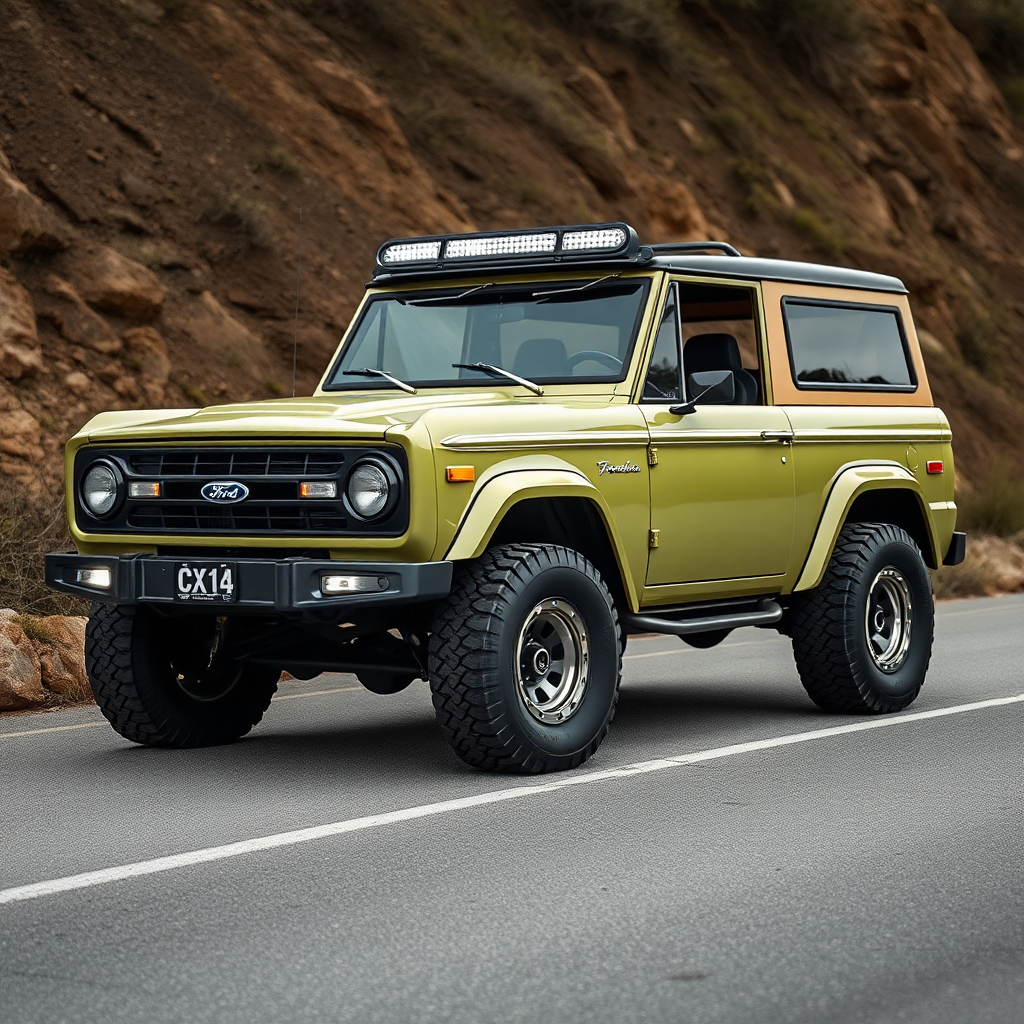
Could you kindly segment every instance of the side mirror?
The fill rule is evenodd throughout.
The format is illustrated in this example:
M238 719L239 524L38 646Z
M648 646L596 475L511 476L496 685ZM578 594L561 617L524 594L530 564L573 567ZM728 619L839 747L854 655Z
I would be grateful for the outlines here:
M735 395L735 376L732 370L715 370L692 373L687 378L687 390L693 397L687 402L670 408L671 414L686 415L695 412L697 403L716 404L725 404L733 402Z

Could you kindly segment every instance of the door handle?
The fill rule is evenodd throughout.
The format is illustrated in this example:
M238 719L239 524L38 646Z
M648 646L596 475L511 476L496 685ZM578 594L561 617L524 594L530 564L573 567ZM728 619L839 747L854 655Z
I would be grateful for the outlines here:
M784 443L789 443L794 440L794 431L774 430L766 430L761 432L761 438L765 441L778 441Z

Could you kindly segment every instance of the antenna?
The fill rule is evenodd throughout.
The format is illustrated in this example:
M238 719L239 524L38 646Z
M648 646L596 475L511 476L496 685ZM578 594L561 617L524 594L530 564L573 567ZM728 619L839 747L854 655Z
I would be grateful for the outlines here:
M296 292L294 325L291 397L295 398L296 390L298 332L300 301L301 273L302 241L302 210L300 206L299 215L298 238L296 268L297 275L296 284Z

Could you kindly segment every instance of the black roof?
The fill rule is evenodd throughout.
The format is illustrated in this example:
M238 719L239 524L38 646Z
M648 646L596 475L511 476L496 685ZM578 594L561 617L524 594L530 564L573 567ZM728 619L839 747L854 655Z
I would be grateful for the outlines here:
M908 290L900 279L883 274L826 265L758 257L694 256L677 256L657 254L646 266L700 275L738 277L754 280L766 280L906 294Z
M824 265L741 255L733 246L719 241L689 242L642 245L634 229L623 223L613 223L494 232L485 232L388 240L378 251L373 281L374 285L456 278L481 274L565 271L571 269L610 273L631 269L658 269L705 276L765 280L906 294L907 289L899 278L858 270ZM479 256L448 256L451 243L465 247L467 240L476 246L485 241L525 241L524 236L547 239L548 250L541 254L513 250ZM570 249L563 241L569 233L613 232L622 241L611 251ZM427 245L431 255L406 258L393 262L383 256L392 247L407 251Z

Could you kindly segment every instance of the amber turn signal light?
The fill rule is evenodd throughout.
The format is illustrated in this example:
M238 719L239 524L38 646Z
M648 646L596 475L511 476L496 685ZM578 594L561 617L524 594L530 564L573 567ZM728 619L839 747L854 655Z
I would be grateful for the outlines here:
M446 469L446 480L449 482L473 482L475 479L475 466L448 466Z
M926 467L927 473L931 475L942 474L943 472L943 461L926 461Z
M327 498L332 499L337 497L337 481L301 481L299 487L300 498Z

